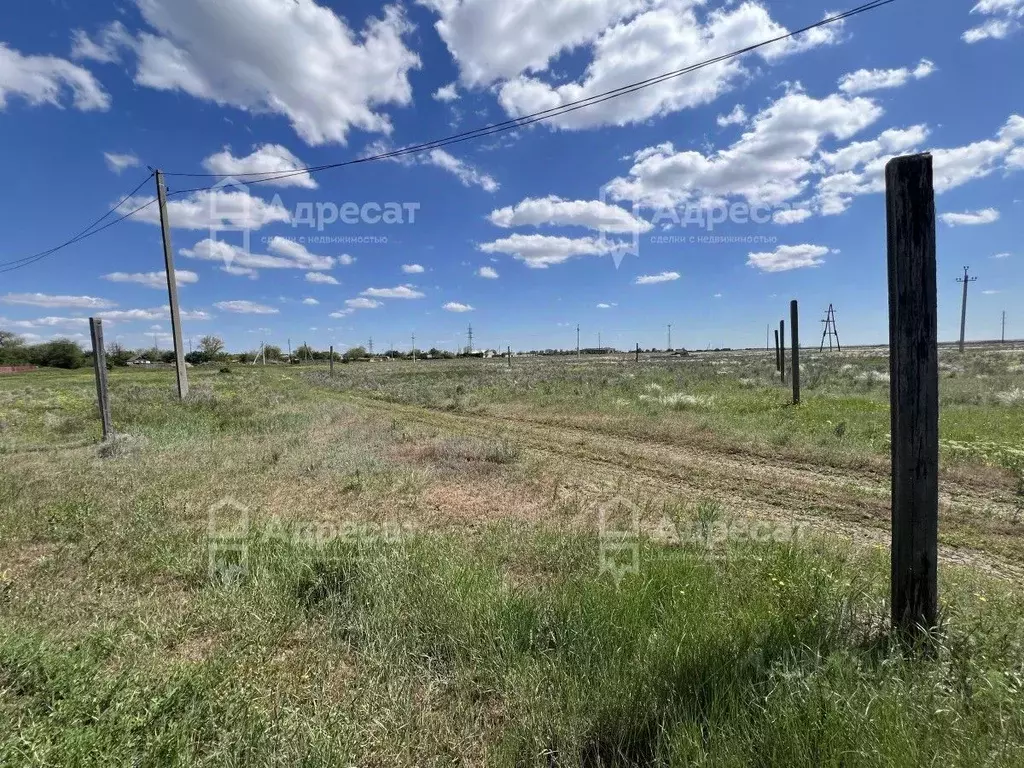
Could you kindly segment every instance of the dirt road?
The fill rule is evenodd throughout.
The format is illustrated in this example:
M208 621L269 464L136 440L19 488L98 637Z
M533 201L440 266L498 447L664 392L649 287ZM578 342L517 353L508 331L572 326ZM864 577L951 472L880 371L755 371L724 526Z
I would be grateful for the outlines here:
M394 419L448 433L492 439L504 435L541 463L547 476L560 477L565 490L600 498L616 487L641 485L654 496L711 497L719 501L730 515L838 536L864 545L889 544L889 480L886 472L853 470L782 459L770 459L755 453L687 441L686 435L671 444L651 442L608 433L591 427L552 423L533 417L444 412L384 401L349 392L345 397L363 409ZM1014 579L1024 576L1024 548L1015 500L1005 489L976 484L969 486L946 480L940 483L940 556L947 561L968 564Z

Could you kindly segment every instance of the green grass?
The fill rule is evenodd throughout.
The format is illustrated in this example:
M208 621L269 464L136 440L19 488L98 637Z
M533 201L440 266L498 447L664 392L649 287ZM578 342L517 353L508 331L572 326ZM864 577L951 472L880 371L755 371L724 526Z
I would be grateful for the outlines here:
M786 450L798 455L819 454L842 461L887 455L889 446L888 360L862 352L820 353L805 351L802 357L802 405L793 409L789 387L781 384L771 355L762 352L696 353L692 357L633 362L631 358L518 358L509 369L505 360L427 361L336 366L335 380L328 382L324 371L314 375L320 382L386 400L465 412L496 412L536 418L600 418L604 429L645 439L678 433L706 432L736 444L761 443L770 451ZM1024 367L1024 350L973 350L966 357L945 348L940 353L940 389L942 453L945 460L1024 470L1024 454L1019 445L1024 431L1024 395L1019 378Z
M102 627L64 639L6 628L0 638L0 711L18 728L0 740L0 764L192 764L446 764L463 761L499 765L935 765L1019 765L1023 744L1020 596L990 591L982 603L971 580L945 585L944 628L930 655L917 656L888 645L882 631L884 563L830 550L775 544L737 544L710 554L701 548L667 548L638 542L638 570L617 582L600 570L597 538L540 532L528 535L498 527L477 538L412 536L390 544L344 541L315 549L250 530L247 573L229 586L205 579L202 557L195 558L192 628L216 638L198 658L165 647L168 638L140 627Z
M110 390L119 441L99 448L91 375L85 371L0 380L0 765L502 765L917 766L1020 765L1024 760L1024 595L1017 584L944 563L940 570L941 626L925 649L910 651L888 639L886 551L817 537L762 541L714 535L732 516L716 498L662 500L611 480L604 489L695 533L683 545L637 536L602 540L596 527L568 523L603 499L593 477L560 497L529 452L504 435L470 436L409 424L359 407L351 392L457 411L524 415L660 439L682 430L719 440L756 438L768 446L789 432L792 448L814 452L837 446L879 455L877 429L885 430L884 384L856 381L859 369L817 375L801 408L783 405L785 394L738 363L724 375L712 361L640 366L593 363L570 367L518 361L511 375L501 363L336 366L336 381L292 368L192 370L193 396L179 404L168 371L113 371ZM967 403L966 373L944 388L944 421L968 436L988 418L1003 422L987 440L1009 439L1021 406L994 398L1010 387L990 371ZM209 538L212 506L229 496L249 508L235 539ZM602 564L630 565L617 581ZM696 399L659 400L679 391ZM541 511L518 518L521 504Z

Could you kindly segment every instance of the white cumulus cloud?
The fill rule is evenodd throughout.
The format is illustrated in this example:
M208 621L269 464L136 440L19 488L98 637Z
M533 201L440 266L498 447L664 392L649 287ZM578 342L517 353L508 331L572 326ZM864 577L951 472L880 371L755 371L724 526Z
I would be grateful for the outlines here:
M749 253L747 264L764 272L778 272L807 267L816 267L823 263L823 256L829 253L829 248L822 246L805 244L792 246L780 246L770 252Z
M141 163L138 157L131 153L118 153L104 152L104 157L109 169L118 175L124 170L129 168L138 167Z
M478 269L477 274L480 277L488 279L499 279L499 273L493 268L489 266L483 266Z
M307 272L305 275L305 281L312 283L319 284L338 285L339 281L332 276L321 272Z
M43 55L24 55L0 42L0 111L5 109L11 96L21 97L29 106L48 105L63 108L69 95L72 106L81 111L104 111L110 108L111 98L89 71L65 59Z
M408 106L413 99L408 73L421 65L419 58L405 43L413 28L398 5L387 6L357 31L329 8L312 0L217 0L135 0L147 28L137 32L108 35L109 24L96 41L76 32L75 47L80 54L117 60L124 51L135 54L135 84L159 90L180 91L198 99L258 113L273 113L285 116L307 144L344 143L351 129L388 135L393 127L383 108Z
M737 104L730 113L724 115L720 115L716 118L716 122L719 127L726 127L732 125L742 125L747 122L748 117L743 106Z
M517 204L492 211L488 219L497 226L505 228L524 226L578 226L613 233L642 233L651 230L650 223L633 215L633 213L619 206L596 200L584 201L580 200L570 201L553 195L543 198L526 198Z
M240 190L225 188L195 192L184 198L170 198L167 203L168 218L171 228L196 230L238 227L257 229L270 223L290 221L290 215L280 202L266 202L261 198ZM126 214L144 205L149 205L133 216L132 220L160 225L159 210L152 196L135 196L128 199L117 209L119 213Z
M999 219L1000 215L998 210L993 208L989 208L976 211L968 211L960 213L944 213L939 216L940 220L949 226L962 226L981 225L993 223Z
M665 271L660 273L651 275L642 275L637 277L634 282L637 285L648 285L679 280L681 276L678 272L672 271Z
M84 309L104 309L116 306L114 302L110 300L88 296L54 295L39 293L8 293L0 299L3 303L21 305L26 305L53 308L62 307Z
M156 289L167 289L167 274L164 270L144 273L135 273L115 272L103 275L102 278L112 282L129 283L135 283ZM178 287L198 282L199 275L189 270L175 269L175 281Z
M630 244L606 241L595 237L573 238L535 234L523 234L517 233L505 238L477 245L478 249L485 253L501 253L511 255L531 268L543 269L555 264L560 264L572 258L586 256L598 256L622 254L631 248Z
M390 288L369 288L361 292L361 295L376 298L382 298L415 299L422 298L426 295L410 284L406 284Z
M845 93L853 95L877 90L901 87L912 79L921 79L930 75L936 70L934 63L923 58L913 70L905 67L897 69L861 69L843 76L839 81L839 89Z
M591 45L592 58L580 78L566 82L561 78L521 75L511 78L500 87L499 99L506 112L514 117L560 106L712 58L785 34L785 28L772 19L765 7L749 1L704 12L700 3L656 2L630 19L602 30ZM834 24L766 47L740 58L725 60L627 96L555 117L546 124L563 129L581 129L612 125L621 126L711 103L751 74L743 62L749 59L771 62L838 39L842 25ZM631 10L628 3L619 3L616 11ZM564 29L556 26L550 31L564 34ZM522 35L514 35L509 39L518 43Z
M441 307L446 311L460 313L472 311L475 309L472 306L464 303L456 302L447 302Z
M423 266L418 264L403 264L401 268L404 273L409 274L417 274L422 273L425 271Z
M247 156L235 157L228 147L204 159L203 165L209 172L229 176L240 176L248 174L264 174L264 176L248 176L242 180L247 183L252 180L296 170L302 168L306 165L281 144L264 144L258 146ZM314 190L319 186L308 173L303 172L270 179L264 183L280 187L295 186Z
M971 13L987 17L982 23L965 31L962 35L962 39L970 45L987 39L1001 40L1021 29L1021 20L1024 16L1024 0L981 0L971 8Z
M224 311L242 314L276 314L280 311L276 308L246 300L233 300L227 301L216 302L214 306Z

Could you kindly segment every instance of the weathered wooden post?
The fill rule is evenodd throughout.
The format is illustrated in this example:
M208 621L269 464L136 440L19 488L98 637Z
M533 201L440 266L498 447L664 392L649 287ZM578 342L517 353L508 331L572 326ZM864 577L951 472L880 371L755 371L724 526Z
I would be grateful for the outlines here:
M113 436L113 431L109 405L107 382L107 372L103 336L102 319L94 318L89 318L99 411L101 416L103 440L106 441Z
M508 345L507 348L507 358L508 368L512 368L512 358L510 345Z
M928 153L894 158L885 165L889 304L891 439L892 480L891 619L894 628L911 636L936 626L937 615L938 449L938 404L936 242L932 158Z
M786 380L785 340L785 322L780 320L779 335L779 365L780 376L782 384L785 384Z
M635 362L639 364L639 360L640 348L639 343L636 343L635 358Z
M776 368L777 372L781 370L780 353L780 345L779 332L776 328L774 332L775 346L775 356Z
M792 338L791 343L792 352L791 353L791 374L793 397L793 404L797 406L800 402L800 374L799 351L798 305L797 300L793 299L790 305L791 329Z
M329 376L333 378L334 368L334 349L332 344L329 348Z

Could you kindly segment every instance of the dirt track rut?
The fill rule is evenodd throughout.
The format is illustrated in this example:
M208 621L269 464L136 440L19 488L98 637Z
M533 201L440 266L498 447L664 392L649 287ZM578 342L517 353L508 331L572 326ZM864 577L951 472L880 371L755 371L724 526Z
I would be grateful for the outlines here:
M864 472L763 457L758 454L682 442L670 444L640 440L586 428L517 417L444 412L350 394L346 398L364 408L395 418L447 432L491 438L504 435L527 451L542 457L552 472L561 472L575 485L599 493L625 478L650 488L652 493L715 497L731 514L790 526L795 525L849 539L862 544L887 544L889 533L889 478L877 472ZM1005 543L1004 537L1016 537L1014 501L1001 489L960 486L945 482L940 485L940 525L947 530L972 532L997 543ZM939 554L946 561L969 564L1006 577L1024 578L1024 569L1014 561L987 551L944 543Z

